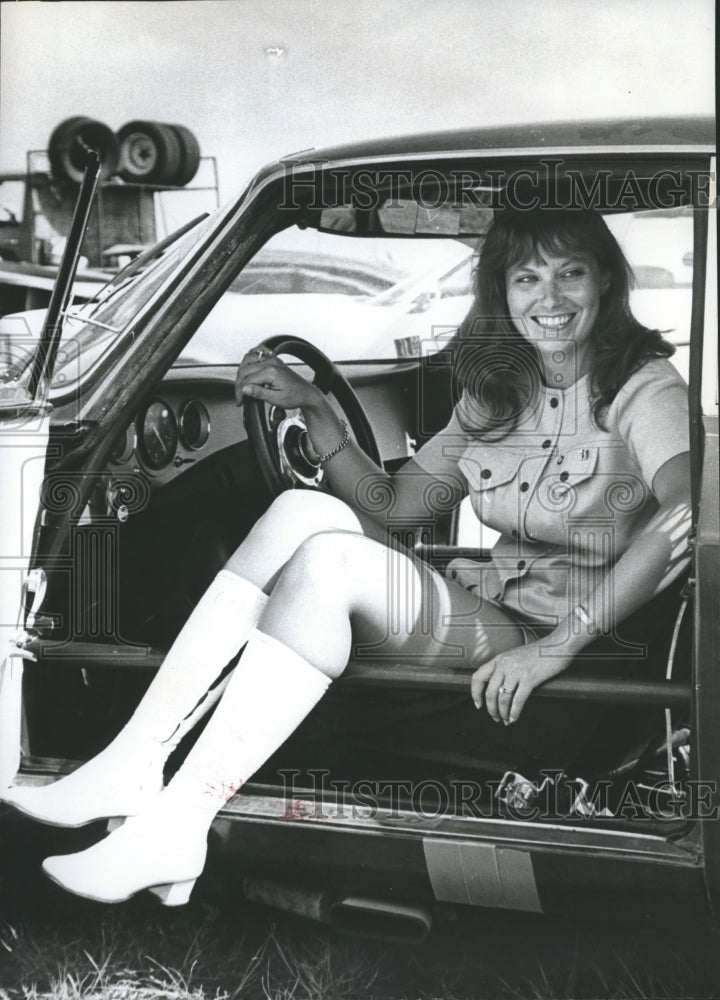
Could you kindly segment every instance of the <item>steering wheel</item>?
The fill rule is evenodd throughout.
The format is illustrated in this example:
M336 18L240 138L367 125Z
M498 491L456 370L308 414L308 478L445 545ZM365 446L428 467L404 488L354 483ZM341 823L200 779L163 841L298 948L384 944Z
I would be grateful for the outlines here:
M261 477L273 498L286 489L299 485L317 489L325 484L325 472L314 456L302 412L298 409L288 410L261 400L246 398L243 404L245 429L259 465ZM303 339L280 335L266 339L258 347L278 355L289 355L310 367L314 375L313 382L324 394L334 396L347 420L357 444L376 464L382 464L374 433L360 401L350 384L337 367L324 353Z

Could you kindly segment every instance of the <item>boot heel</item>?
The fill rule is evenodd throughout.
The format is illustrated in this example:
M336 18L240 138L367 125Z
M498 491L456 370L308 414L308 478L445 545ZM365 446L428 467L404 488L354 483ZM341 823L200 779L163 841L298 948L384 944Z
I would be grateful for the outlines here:
M184 881L160 885L149 887L148 891L157 897L164 906L178 906L187 904L196 881L196 878Z

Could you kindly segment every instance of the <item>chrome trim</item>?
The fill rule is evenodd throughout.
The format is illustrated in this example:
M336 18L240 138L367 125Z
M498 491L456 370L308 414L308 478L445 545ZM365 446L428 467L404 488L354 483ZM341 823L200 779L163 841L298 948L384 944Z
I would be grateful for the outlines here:
M386 837L441 838L451 843L472 839L473 843L523 850L531 849L545 853L589 853L699 868L702 862L699 853L658 835L609 830L586 829L581 826L456 816L434 818L421 816L402 810L379 810L374 815L371 807L346 802L340 807L326 802L316 804L314 800L296 795L290 800L270 795L237 795L218 815L212 828L222 841L228 842L235 821L268 823L272 825L299 824L328 831Z
M269 182L292 173L292 168L302 169L320 165L325 169L343 168L348 166L359 167L370 164L411 162L464 159L473 157L482 159L503 158L550 158L558 156L573 158L591 155L601 157L620 155L636 158L658 155L686 155L711 156L716 151L712 145L672 145L646 146L635 144L622 146L605 146L601 145L558 147L507 147L503 148L481 147L471 147L458 150L440 150L425 152L395 154L391 152L355 158L331 159L316 158L289 162L283 169L274 171L265 179Z
M361 834L374 837L409 837L462 843L472 839L472 843L489 845L499 849L534 850L554 854L559 853L588 854L654 862L689 868L702 867L702 854L698 845L672 841L658 835L582 827L578 825L542 824L537 822L455 816L435 818L421 816L399 809L373 811L371 807L346 802L340 807L329 802L317 803L311 798L303 798L300 790L290 799L262 793L271 786L250 783L219 812L213 824L213 832L222 844L228 844L234 825L241 822L277 826L297 825L344 834ZM33 772L20 771L14 783L24 785L43 785L72 771L79 762L50 758L32 758Z

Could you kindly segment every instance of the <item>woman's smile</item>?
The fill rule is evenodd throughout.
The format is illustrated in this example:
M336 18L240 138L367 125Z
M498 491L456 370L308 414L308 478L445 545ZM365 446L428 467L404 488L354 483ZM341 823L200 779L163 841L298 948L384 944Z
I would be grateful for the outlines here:
M568 326L570 322L574 319L576 313L565 313L557 315L538 315L532 317L533 321L545 329L549 329L557 331L561 330Z
M596 261L588 256L555 256L539 250L534 258L508 269L506 276L507 300L509 311L518 332L535 344L540 351L548 350L557 351L557 340L573 341L576 358L587 357L592 353L591 336L598 316L601 297L607 286L607 281Z

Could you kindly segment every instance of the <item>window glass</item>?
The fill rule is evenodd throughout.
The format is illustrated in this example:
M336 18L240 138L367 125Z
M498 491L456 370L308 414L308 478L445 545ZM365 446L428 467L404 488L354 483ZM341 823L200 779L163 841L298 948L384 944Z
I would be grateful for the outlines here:
M463 319L471 304L471 267L474 245L453 239L358 238L291 228L275 236L236 278L183 351L177 364L237 364L248 350L266 338L280 334L304 338L335 360L385 360L434 353Z
M53 376L52 388L61 392L88 374L119 342L141 310L163 286L166 281L213 226L215 220L211 217L202 221L164 247L162 243L124 268L86 303L77 308L70 308L65 317L61 341Z
M607 220L635 273L635 287L632 291L630 300L633 313L645 326L663 331L664 336L677 348L672 361L686 380L688 376L693 264L693 219L690 209L679 209L610 216Z
M275 236L239 274L182 353L177 364L237 364L248 350L265 338L280 334L305 338L337 361L385 360L434 353L452 335L472 304L472 274L478 239L363 238L291 228ZM636 282L631 294L631 308L640 321L663 332L677 348L673 361L687 379L692 272L692 217L687 209L614 215L607 219L634 270Z

